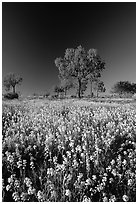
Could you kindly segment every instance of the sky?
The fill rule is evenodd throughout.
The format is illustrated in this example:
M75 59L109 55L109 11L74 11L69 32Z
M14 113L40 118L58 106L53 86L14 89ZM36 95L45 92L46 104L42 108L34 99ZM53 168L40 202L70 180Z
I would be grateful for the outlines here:
M2 5L2 80L9 73L14 73L23 77L22 85L16 89L23 95L31 95L35 93L43 94L48 91L52 91L55 85L59 85L58 70L54 63L55 59L58 57L64 57L65 50L68 48L75 48L81 44L87 51L91 48L97 49L99 54L106 64L106 68L102 74L101 80L104 81L107 92L109 92L112 86L118 81L122 80L127 80L132 82L136 82L136 3L124 2L109 2L111 3L91 2L87 3L81 2L40 2L42 3L28 2L3 2ZM89 92L89 87L86 92Z

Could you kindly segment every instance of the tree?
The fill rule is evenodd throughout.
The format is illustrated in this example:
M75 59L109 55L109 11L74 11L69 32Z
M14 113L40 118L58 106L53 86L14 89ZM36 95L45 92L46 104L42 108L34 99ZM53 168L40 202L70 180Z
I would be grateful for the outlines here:
M60 78L68 81L68 79L72 78L72 80L76 82L77 86L77 89L78 97L81 98L81 94L86 90L88 81L88 76L94 72L96 70L94 69L99 69L99 63L100 59L94 50L95 49L90 49L87 53L85 50L82 46L79 46L75 49L71 48L66 49L65 53L64 58L56 58L55 63L55 64L58 68L59 72L59 76Z
M64 88L63 87L55 86L54 91L57 95L59 98L59 94L65 93L64 92Z
M60 87L56 86L54 87L54 91L57 95L58 97L59 93L59 88Z
M88 51L88 55L92 62L91 64L92 68L92 70L89 75L88 77L90 82L90 96L93 97L93 81L94 83L101 77L101 73L105 68L105 63L98 54L96 49L91 49Z
M67 91L72 88L74 87L73 82L70 80L61 79L61 86L64 90L65 97L67 95Z
M50 96L50 92L46 91L46 94L45 92L44 97L48 98Z
M134 83L132 83L128 81L120 81L118 82L113 86L111 91L112 93L116 93L120 95L125 94L132 94L136 93L136 84Z
M4 85L7 91L9 91L12 87L12 91L14 95L16 93L16 89L15 89L17 85L20 85L23 79L21 78L23 77L19 77L12 73L13 74L8 74L4 79Z
M98 98L98 93L101 92L105 92L106 90L105 86L103 81L100 81L99 78L96 82L95 80L95 86L96 84L95 89L97 92L97 96Z

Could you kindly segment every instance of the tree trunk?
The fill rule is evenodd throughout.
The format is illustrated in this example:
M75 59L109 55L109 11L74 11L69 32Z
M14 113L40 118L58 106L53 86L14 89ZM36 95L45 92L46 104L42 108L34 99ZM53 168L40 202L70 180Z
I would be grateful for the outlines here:
M67 91L66 87L64 91L65 96L66 98Z
M98 96L98 88L97 90L97 98Z
M90 93L91 99L93 97L93 93L92 86L92 79L90 82L91 87L90 85Z
M81 98L81 81L82 80L78 79L78 86L79 84L78 91L78 97Z
M15 86L12 86L13 90L13 94L15 94Z

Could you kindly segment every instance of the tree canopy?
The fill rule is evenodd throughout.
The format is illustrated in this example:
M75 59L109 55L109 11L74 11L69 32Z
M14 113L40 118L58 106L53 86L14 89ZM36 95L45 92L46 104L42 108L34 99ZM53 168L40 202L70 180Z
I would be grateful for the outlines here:
M120 81L118 82L113 86L111 91L112 93L116 93L120 95L123 94L131 94L129 93L133 94L136 93L136 84L134 83L132 83L128 81Z
M63 58L60 57L55 59L55 64L58 68L59 72L59 77L61 80L65 80L67 81L71 78L76 82L77 88L78 97L80 98L82 93L86 90L87 86L88 80L90 77L90 75L92 75L96 77L100 75L100 73L104 68L105 70L105 63L103 62L95 49L91 49L86 52L84 48L82 46L78 46L76 49L72 48L67 48L65 52L65 54Z
M17 86L15 85L20 85L23 79L22 78L22 77L14 75L16 74L11 73L9 74L6 76L5 75L4 81L4 85L7 91L9 91L12 87L13 94L17 93L16 92L15 87Z

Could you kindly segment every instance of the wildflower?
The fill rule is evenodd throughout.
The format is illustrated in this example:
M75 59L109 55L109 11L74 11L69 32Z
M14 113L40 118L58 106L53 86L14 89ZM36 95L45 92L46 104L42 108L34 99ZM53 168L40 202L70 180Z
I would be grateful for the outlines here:
M133 182L132 178L131 180L130 178L128 181L128 186L132 186Z
M44 196L42 192L42 191L39 190L37 193L37 197L39 201L43 202L43 198Z
M128 162L124 159L122 163L124 164L122 165L126 165L127 163Z
M12 186L8 184L6 187L6 191L9 191L11 187Z
M14 161L14 157L12 155L8 155L7 160L8 161L12 164Z
M103 189L103 184L102 183L98 185L97 184L97 188L96 186L98 192L102 191Z
M102 179L102 182L106 182L107 181L107 177L105 175Z
M52 198L56 198L57 195L55 190L52 190L51 192L51 196Z
M36 189L35 191L34 187L33 189L31 185L28 189L28 195L32 195L35 194Z
M89 197L85 196L84 195L82 203L83 202L91 202L91 199Z
M21 200L20 199L18 192L14 192L12 195L13 198L16 202Z
M104 197L103 198L103 202L108 202L108 198L106 196Z
M107 171L111 171L112 169L111 165L110 167L109 165L106 169Z
M29 194L22 192L20 196L22 201L24 202L28 200L28 195Z
M51 176L55 175L54 174L54 169L52 168L48 168L47 170L47 174Z
M23 166L25 167L27 163L27 161L25 160L23 160Z
M85 185L91 185L92 181L90 178L88 178L85 183Z
M20 187L20 183L19 180L16 179L14 183L14 185L17 189L18 188Z
M76 148L76 152L77 151L81 152L82 150L81 146L79 144Z
M116 199L115 195L112 195L109 200L109 202L115 202L116 200Z
M83 176L82 172L81 174L80 172L78 176L77 177L79 181Z
M113 169L111 173L115 176L117 175L116 169Z
M11 184L14 182L14 178L12 174L11 177L8 178L8 183L12 183Z
M65 194L68 198L69 197L71 196L71 191L68 189L66 189Z
M114 159L110 162L112 166L113 165L115 164L115 160Z
M127 195L123 195L122 199L124 200L122 201L128 202L129 201L129 197Z
M114 181L113 178L110 178L109 181L109 183L112 183Z
M32 181L27 177L24 179L24 182L28 188L29 187L32 185Z
M127 152L126 151L122 152L125 154L123 155L127 155Z
M36 168L34 166L34 162L32 160L30 163L30 168L32 169Z
M23 167L22 166L22 161L20 159L17 163L17 168Z

